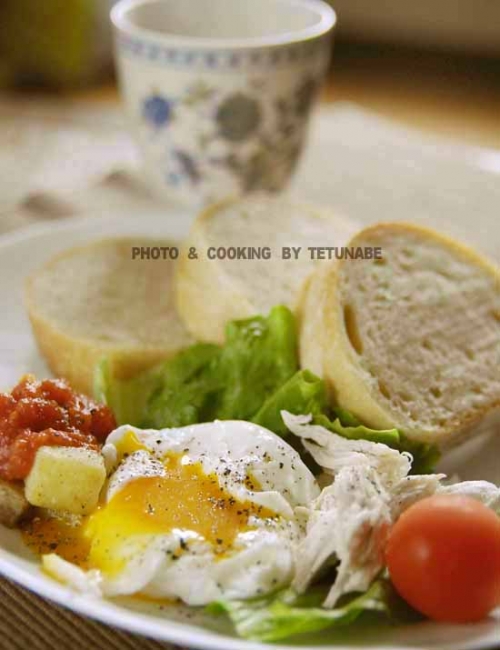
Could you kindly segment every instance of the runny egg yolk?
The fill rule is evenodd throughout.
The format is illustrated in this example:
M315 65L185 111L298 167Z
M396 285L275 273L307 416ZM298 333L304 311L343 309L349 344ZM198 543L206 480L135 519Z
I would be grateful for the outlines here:
M249 528L248 523L249 516L267 517L273 514L250 502L240 502L226 493L220 486L217 476L204 474L200 463L183 464L181 459L174 457L165 461L167 475L163 477L141 477L131 482L115 495L108 504L90 517L84 533L92 540L89 558L90 565L112 573L121 570L123 564L116 552L117 548L137 534L152 535L164 534L175 529L195 533L210 543L217 553L223 553L231 547L237 534ZM185 551L189 543L187 539L182 545Z
M147 452L147 447L141 443L134 431L128 429L114 445L119 458L122 458L135 452L141 450L146 450Z
M84 536L81 524L68 522L58 518L35 517L35 518L23 523L21 530L23 539L29 548L38 555L42 555L50 553L56 553L64 559L85 569L89 568L88 563L88 557L90 549L90 541Z
M249 501L239 501L226 492L219 484L218 475L204 473L201 463L186 462L187 458L180 455L172 455L164 460L167 475L159 477L138 477L128 483L114 495L108 503L102 505L79 526L73 527L53 519L38 519L36 526L28 526L24 532L24 539L32 549L40 553L55 552L68 560L86 568L98 568L108 575L114 575L121 571L134 554L143 549L149 538L137 539L138 535L156 535L167 534L174 529L194 533L211 544L216 554L223 554L230 549L237 534L250 529L248 517L273 518L273 512ZM188 534L180 547L173 555L174 559L189 548L190 540ZM257 489L256 485L248 478L246 484L249 489Z

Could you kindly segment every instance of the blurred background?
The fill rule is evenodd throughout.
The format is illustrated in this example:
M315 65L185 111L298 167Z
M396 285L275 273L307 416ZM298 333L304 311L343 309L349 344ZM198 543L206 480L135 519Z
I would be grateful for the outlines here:
M347 100L403 123L477 145L500 148L500 0L331 0L338 15L338 26L332 67L323 98L331 103ZM116 101L118 96L114 86L111 37L108 16L113 0L0 0L0 88L9 91L68 94L84 101Z

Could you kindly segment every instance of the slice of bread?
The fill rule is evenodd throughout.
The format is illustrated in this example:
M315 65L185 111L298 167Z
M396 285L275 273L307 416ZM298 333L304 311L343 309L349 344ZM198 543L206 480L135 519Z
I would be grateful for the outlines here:
M498 419L500 403L500 271L473 251L448 238L426 229L405 224L388 223L367 228L358 233L348 245L355 247L381 247L383 260L345 260L324 265L309 279L301 300L301 365L326 378L336 401L369 425L379 428L397 427L414 440L434 443L443 448L457 443L488 416L490 421Z
M275 198L261 195L222 203L209 208L200 215L193 225L178 267L176 296L178 310L192 334L199 340L223 342L225 324L231 320L268 312L274 305L283 304L295 310L304 280L319 263L311 259L308 246L342 246L358 229L357 225L323 209L281 198ZM270 247L271 259L208 259L207 252L210 247L225 249L232 247ZM299 259L282 259L282 247L301 247ZM187 254L190 247L195 247L199 259L190 259Z
M150 260L132 259L132 246L173 246L171 242L135 238L103 240L69 250L53 258L27 280L26 303L34 334L40 350L54 374L68 379L74 388L88 394L92 393L94 367L104 357L109 358L113 373L120 377L128 377L172 355L192 342L175 310L173 290L174 262L168 259Z

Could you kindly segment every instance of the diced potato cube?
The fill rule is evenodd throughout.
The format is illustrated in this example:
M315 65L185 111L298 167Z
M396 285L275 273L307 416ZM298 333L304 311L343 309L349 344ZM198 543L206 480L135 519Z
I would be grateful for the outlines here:
M37 452L33 466L25 482L25 494L29 503L36 506L66 511L77 514L88 514L96 507L101 489L105 481L106 475L103 457L97 451L81 448L47 446L40 448Z
M29 504L25 497L23 489L21 485L0 480L0 523L9 527L14 527L20 518L25 514L29 507Z

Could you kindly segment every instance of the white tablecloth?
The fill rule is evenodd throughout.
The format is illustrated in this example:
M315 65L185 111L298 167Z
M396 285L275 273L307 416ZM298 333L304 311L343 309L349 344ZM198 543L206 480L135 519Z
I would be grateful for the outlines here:
M465 147L414 132L347 104L319 107L313 119L310 142L290 191L298 196L329 206L361 223L392 220L405 220L426 224L458 237L500 261L500 152ZM141 181L139 155L126 130L126 122L119 105L6 99L0 101L0 233L45 219L68 218L77 214L97 217L118 212L141 216L145 211L163 216L170 207L152 198Z

